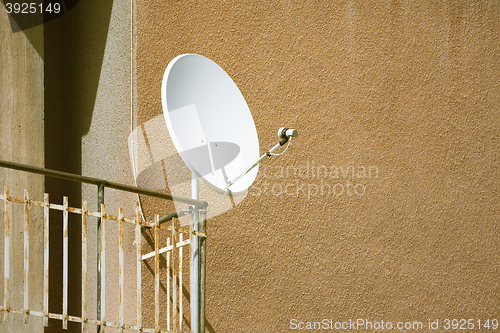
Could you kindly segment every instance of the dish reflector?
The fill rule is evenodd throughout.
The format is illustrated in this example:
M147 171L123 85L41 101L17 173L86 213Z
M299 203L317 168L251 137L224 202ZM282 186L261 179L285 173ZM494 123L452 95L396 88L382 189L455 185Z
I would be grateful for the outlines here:
M238 176L259 157L259 146L257 133L251 113L243 96L234 82L224 70L208 58L194 54L183 54L173 59L166 68L162 85L162 100L164 117L172 140L182 159L192 172L209 188L219 193L227 193L227 184ZM244 193L251 187L258 173L258 166L228 188L233 196Z

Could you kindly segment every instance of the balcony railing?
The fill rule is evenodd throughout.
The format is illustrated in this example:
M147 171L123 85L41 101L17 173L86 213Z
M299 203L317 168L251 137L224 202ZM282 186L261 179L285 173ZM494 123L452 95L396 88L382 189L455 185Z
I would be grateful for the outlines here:
M99 179L10 162L0 161L0 167L18 170L98 186L98 210L92 210L87 207L87 201L83 200L80 207L70 207L68 197L63 197L62 204L51 203L49 194L45 193L42 202L31 199L28 190L24 190L24 198L12 197L7 186L0 195L0 204L3 217L3 256L3 271L0 276L3 281L3 302L0 302L1 319L8 320L11 314L22 314L24 323L28 322L30 316L41 317L46 327L50 319L60 320L64 329L68 328L68 322L81 323L81 332L86 332L89 325L96 325L99 331L104 332L106 327L118 328L121 332L126 330L141 332L182 332L183 324L183 289L182 262L183 250L193 239L204 242L206 233L193 230L192 222L189 227L179 227L177 212L162 218L157 214L152 222L144 220L137 209L135 215L126 217L122 208L115 212L107 211L104 199L104 191L106 187L191 205L191 209L183 212L195 213L206 210L207 202L167 194ZM68 314L68 300L69 234L70 214L77 215L81 223L81 286L81 314L77 316ZM58 214L62 217L62 311L58 313L49 312L49 266L51 258L49 242L51 219ZM118 321L110 321L106 312L106 277L106 265L107 251L116 251L118 255L118 283L119 295L117 304L118 308ZM88 311L89 251L89 236L89 222L92 218L97 226L95 244L97 245L96 310L94 317ZM154 324L149 327L143 323L142 284L142 268L147 261L151 261L154 278ZM22 236L23 248L23 307L14 307L12 301L15 296L11 294L11 281L22 277L12 275L12 267L15 261L20 259L19 254L13 252L13 244ZM130 270L134 265L136 273L135 296L137 311L133 320L125 319L125 309L126 299L124 278L126 269ZM41 309L30 308L30 276L34 275L43 274L43 300ZM124 231L134 230L133 244L135 255L134 263L125 262L125 252L130 253L130 248L125 248ZM43 243L43 265L32 265L34 258L30 258L30 244ZM143 234L145 228L151 228L154 251L147 254L142 254ZM43 218L43 234L30 233L30 223L33 217ZM24 227L22 234L12 232L12 223L22 223ZM109 224L116 224L118 232L114 234L107 234L105 226ZM160 292L166 293L167 309L166 313L159 310L165 306L160 301ZM42 271L34 272L32 267L43 267ZM117 249L109 247L117 242ZM160 270L160 260L165 262ZM12 209L18 205L23 209ZM128 295L134 291L127 290Z

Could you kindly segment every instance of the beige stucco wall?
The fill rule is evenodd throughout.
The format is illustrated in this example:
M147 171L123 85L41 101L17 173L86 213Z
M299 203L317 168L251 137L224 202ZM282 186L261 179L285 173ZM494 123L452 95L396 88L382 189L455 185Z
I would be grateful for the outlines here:
M208 332L292 332L291 319L305 322L323 320L420 321L426 326L430 320L471 318L484 320L499 317L499 157L500 7L498 1L263 1L137 1L137 118L140 124L161 114L160 86L165 67L177 54L197 53L207 56L223 67L238 85L250 106L259 135L262 153L277 141L276 130L282 126L297 128L300 134L285 155L265 161L255 184L243 202L230 211L208 221L207 322Z
M280 126L296 127L301 134L283 156L266 160L252 189L238 206L208 221L207 322L208 332L289 332L292 318L302 322L323 320L420 321L468 318L485 320L498 317L499 297L498 165L500 5L495 1L402 2L306 1L256 2L232 1L136 1L136 37L137 109L131 114L130 2L80 2L73 10L51 22L23 32L12 33L4 10L0 15L0 158L133 184L127 142L131 130L161 114L160 87L165 66L178 54L191 52L205 55L223 67L236 82L250 106L259 135L261 153L276 143L276 131ZM73 206L85 198L95 208L95 187L71 187L16 172L0 172L0 186L9 185L20 198L24 187L39 201L45 189L56 199L69 194ZM109 240L107 318L117 321L116 242ZM74 250L70 314L79 315L78 237L70 244ZM143 267L143 317L151 322L153 298L150 267ZM107 192L110 213L122 206L133 212L136 197ZM34 317L25 327L20 316L11 316L11 321L0 327L7 332L32 331L42 323ZM14 265L12 291L20 308L22 304L22 261ZM39 267L33 266L31 308L40 308L41 296ZM95 258L90 258L89 311L95 312ZM60 307L60 281L53 279L51 310ZM135 292L127 292L126 318L134 320ZM41 263L41 243L31 242L33 263ZM128 234L126 260L133 262L132 234ZM145 212L166 210L150 202L143 201ZM128 270L125 284L133 290L135 271ZM60 321L52 322L48 332L61 331ZM33 235L41 226L38 219L31 220ZM89 253L95 253L95 243L89 242ZM22 242L13 244L13 250L22 250ZM71 330L80 331L80 326L72 323ZM107 235L116 234L113 225Z

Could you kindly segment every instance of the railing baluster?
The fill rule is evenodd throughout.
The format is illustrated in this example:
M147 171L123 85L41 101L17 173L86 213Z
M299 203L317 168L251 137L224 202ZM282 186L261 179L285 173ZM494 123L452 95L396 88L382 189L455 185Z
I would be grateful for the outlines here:
M155 214L154 235L155 257L155 267L154 271L155 277L155 332L160 331L160 314L159 291L159 277L160 279L159 264L159 216Z
M29 202L29 192L25 188L24 193L24 316L23 320L25 324L28 322L29 306Z
M63 329L67 329L68 319L68 235L69 231L68 220L68 197L64 196L63 199L63 314L62 312L63 318Z
M105 208L105 204L101 204L101 218L100 241L99 247L100 269L100 281L97 282L100 283L100 318L97 318L102 321L103 325L99 327L101 332L104 333L105 331L105 280L105 223L106 219Z
M170 331L170 327L171 327L170 323L171 319L170 315L171 311L171 308L170 303L171 305L170 296L170 287L171 283L170 274L170 252L167 251L166 258L167 264L166 262L167 280L167 331ZM167 240L167 247L170 246L170 237L168 237Z
M178 299L179 307L179 325L178 327L180 332L182 332L182 319L183 315L182 300L182 254L183 248L179 246L179 297L178 295L179 301ZM179 239L179 243L183 241L183 234L182 232L178 235Z
M87 203L84 199L82 202L82 250L82 310L82 320L81 329L82 333L87 331L86 325L87 319Z
M9 188L5 186L4 190L5 200L4 212L5 216L4 233L4 305L5 311L4 316L4 320L8 320L9 316L10 306L10 214L9 199L10 201L9 192Z
M120 328L119 333L123 333L124 315L124 247L123 214L123 209L119 208L119 240L119 304L119 316Z
M142 261L141 240L142 236L141 231L141 222L142 220L140 211L137 207L136 213L137 223L135 227L136 247L136 254L137 256L136 261L137 269L136 267L137 299L137 331L141 333L142 327L142 299L141 301L142 294L141 290L142 276L141 272L142 266Z
M178 289L177 291L178 285L177 281L178 279L178 269L177 246L177 233L175 227L175 219L173 217L171 227L172 225L172 257L173 277L172 286L173 294L173 298L172 302L173 306L173 328L174 332L177 332L178 326L178 308L177 310L178 302Z
M44 197L44 280L43 303L43 311L44 315L43 322L45 327L49 326L48 325L49 303L49 219L50 209L49 194L45 192Z
M104 217L103 219L104 211L103 212L104 201L105 187L103 183L98 184L98 210L100 214L97 223L97 320L99 321L103 320L104 315L103 310L105 301L102 296L104 291L101 289L105 287L102 284L103 279L102 276L104 268L102 255L104 247L103 248L104 240ZM104 326L99 325L97 329L97 333L104 333Z

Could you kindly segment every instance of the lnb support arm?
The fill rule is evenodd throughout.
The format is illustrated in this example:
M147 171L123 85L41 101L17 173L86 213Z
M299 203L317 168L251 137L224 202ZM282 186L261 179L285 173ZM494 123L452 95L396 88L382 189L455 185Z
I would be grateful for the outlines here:
M264 154L254 163L250 166L241 174L232 181L228 182L227 187L226 185L226 190L229 191L229 187L231 186L239 180L244 176L251 170L269 156L270 156L281 147L290 140L290 138L298 136L298 131L294 129L290 129L283 127L278 130L278 135L281 141Z

